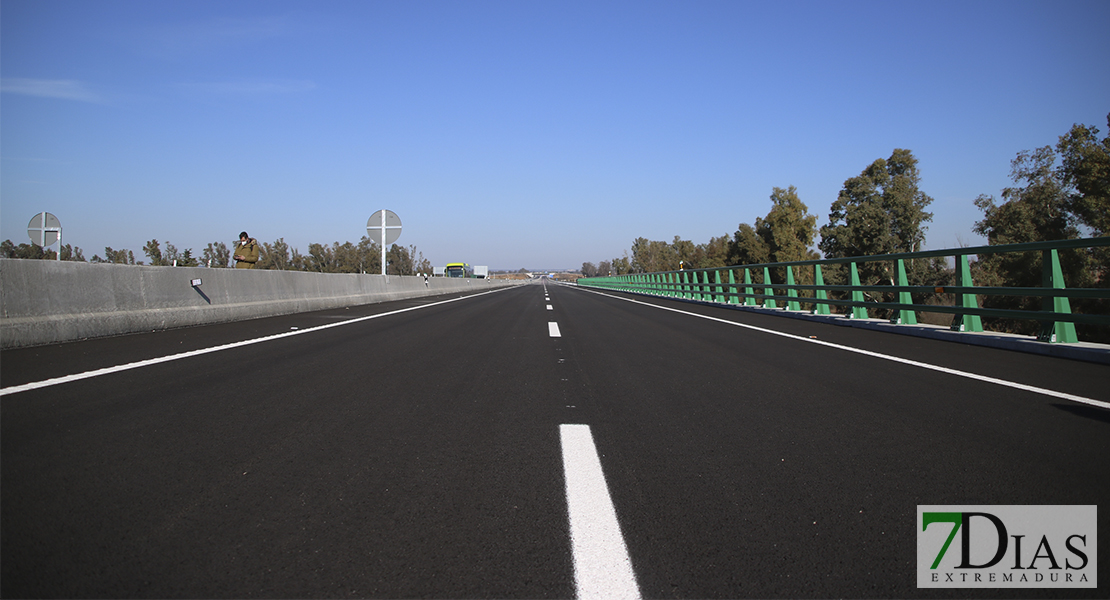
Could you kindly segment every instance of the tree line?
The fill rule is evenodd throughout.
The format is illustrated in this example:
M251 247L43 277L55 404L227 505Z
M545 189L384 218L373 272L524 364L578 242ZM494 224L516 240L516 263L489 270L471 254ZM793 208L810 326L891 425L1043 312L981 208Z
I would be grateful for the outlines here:
M633 241L630 255L597 263L583 263L583 275L604 275L723 267L735 265L798 261L822 258L813 245L819 232L822 239L817 246L826 258L908 252L920 249L926 230L924 223L931 221L932 214L924 210L933 200L918 188L920 179L916 159L910 150L896 149L888 159L877 159L858 176L848 179L831 208L828 223L818 229L816 216L811 214L793 186L772 188L770 198L771 208L765 217L756 217L754 224L740 223L732 235L721 235L699 245L676 236L671 243L639 237Z
M637 238L623 257L582 265L583 276L600 276L808 260L920 251L933 214L927 210L933 199L921 190L918 162L909 149L895 149L888 159L879 158L845 182L830 210L826 223L819 227L793 186L772 189L769 212L752 223L740 223L735 232L697 245L676 235L671 243ZM1098 127L1076 124L1052 145L1018 153L1011 165L1012 186L1001 191L1001 201L984 194L973 200L983 217L972 228L992 245L1110 236L1110 134L1100 139ZM976 286L1039 287L1043 284L1040 252L985 254L972 263L972 276ZM1063 250L1059 254L1067 287L1110 287L1110 248ZM908 284L931 286L954 284L956 275L945 258L906 261ZM981 307L1040 310L1040 297L980 296ZM860 279L864 285L895 284L891 264L860 263ZM984 324L1001 331L1033 333L1036 323L984 318ZM1110 305L1106 300L1076 300L1071 303L1074 312L1108 314ZM847 284L847 268L830 264L823 272L827 284ZM1110 334L1094 326L1076 326L1081 337L1110 342ZM799 285L812 283L812 272L803 268L797 275ZM771 274L771 284L785 282L785 268ZM752 273L757 283L763 283L761 268ZM914 298L915 302L937 302L937 298ZM869 293L872 300L889 295Z
M381 273L381 247L365 235L358 243L309 244L307 253L302 253L280 238L271 243L258 242L259 258L255 269L286 270L331 273ZM152 239L141 248L147 259L137 261L132 250L105 248L103 257L95 255L86 262L82 249L66 244L61 247L61 260L97 263L107 263L136 265L226 268L232 266L232 250L238 242L232 242L230 246L221 241L207 244L198 258L191 248L180 250L168 241L163 245L158 239ZM387 274L399 275L432 274L432 265L414 245L406 247L394 244L386 250ZM57 260L57 251L25 243L16 245L10 240L0 241L0 257L13 258Z

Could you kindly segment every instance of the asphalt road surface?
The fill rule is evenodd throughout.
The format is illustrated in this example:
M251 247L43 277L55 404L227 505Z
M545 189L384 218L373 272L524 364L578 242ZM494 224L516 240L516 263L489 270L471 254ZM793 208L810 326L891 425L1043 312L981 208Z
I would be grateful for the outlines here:
M1098 527L1098 589L917 589L917 505L1109 505L1110 495L1110 367L656 299L600 293L547 282L471 296L446 296L10 351L0 354L0 550L2 597L435 597L564 598L583 597L1110 597L1106 526Z

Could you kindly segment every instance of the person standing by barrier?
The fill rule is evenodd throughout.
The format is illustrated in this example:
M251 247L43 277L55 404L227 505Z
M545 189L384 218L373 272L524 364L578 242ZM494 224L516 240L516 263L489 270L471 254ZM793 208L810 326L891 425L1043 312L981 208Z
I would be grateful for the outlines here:
M234 256L236 263L235 268L240 269L253 269L259 258L259 251L257 242L254 238L250 238L246 231L242 231L239 236L240 240L236 248Z

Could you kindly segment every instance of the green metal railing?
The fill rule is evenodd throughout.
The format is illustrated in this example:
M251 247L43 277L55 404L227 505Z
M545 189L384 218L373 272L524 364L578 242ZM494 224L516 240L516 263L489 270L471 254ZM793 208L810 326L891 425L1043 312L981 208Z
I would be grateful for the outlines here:
M580 278L578 285L705 302L777 308L780 301L786 310L801 311L802 304L811 305L811 313L829 315L831 306L848 307L848 318L868 319L868 309L885 309L892 312L892 323L917 324L916 312L954 314L952 330L976 332L983 331L981 316L1040 322L1039 340L1052 343L1073 343L1077 341L1075 323L1110 326L1110 314L1072 314L1070 299L1110 299L1110 288L1066 288L1058 255L1060 250L1110 246L1110 236L1094 238L951 249L859 257L745 265L718 268L630 274L616 276ZM994 287L974 286L967 256L1017 252L1042 252L1042 287ZM908 286L905 260L954 257L958 286ZM1041 311L979 307L977 297L981 295L1042 297ZM858 264L875 262L892 263L896 285L861 285ZM849 264L849 285L825 285L821 266ZM914 294L955 294L956 305L915 304L910 296ZM800 285L795 283L795 269L807 267L813 270L813 285ZM897 295L897 302L864 299L865 291ZM772 283L770 272L785 269L785 283ZM762 269L762 282L753 283L751 272ZM831 298L828 292L843 292L845 298ZM812 292L812 296L800 296L798 292ZM786 291L786 295L776 294L775 289Z

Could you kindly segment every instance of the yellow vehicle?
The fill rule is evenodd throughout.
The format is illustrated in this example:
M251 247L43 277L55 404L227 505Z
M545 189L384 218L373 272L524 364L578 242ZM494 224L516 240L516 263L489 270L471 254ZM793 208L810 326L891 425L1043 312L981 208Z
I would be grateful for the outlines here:
M464 278L473 276L473 269L468 263L450 263L446 265L444 275L447 277Z

